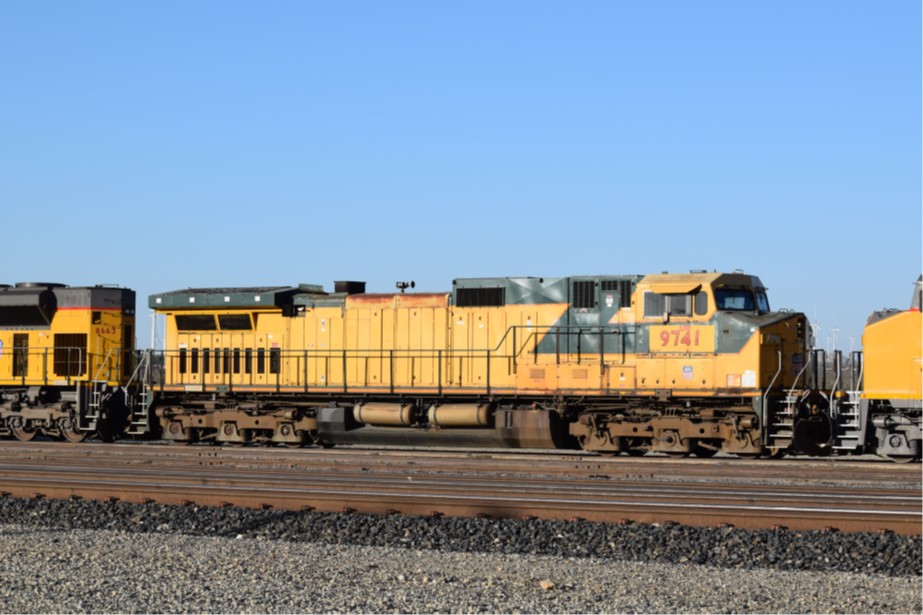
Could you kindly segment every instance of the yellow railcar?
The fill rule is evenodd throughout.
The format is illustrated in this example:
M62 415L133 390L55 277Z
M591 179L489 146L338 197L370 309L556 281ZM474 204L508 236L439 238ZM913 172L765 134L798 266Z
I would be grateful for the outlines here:
M71 287L59 284L37 283L21 283L14 286L0 286L0 432L13 435L22 440L30 440L40 433L78 441L96 432L108 440L122 429L126 411L123 393L119 388L131 378L133 369L135 293L128 289L99 286L91 287Z

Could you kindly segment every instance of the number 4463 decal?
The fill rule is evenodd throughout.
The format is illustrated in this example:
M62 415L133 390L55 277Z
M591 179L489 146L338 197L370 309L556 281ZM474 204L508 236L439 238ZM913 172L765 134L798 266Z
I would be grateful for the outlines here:
M709 326L677 325L671 326L650 326L650 352L714 352L715 345L714 336L714 328Z

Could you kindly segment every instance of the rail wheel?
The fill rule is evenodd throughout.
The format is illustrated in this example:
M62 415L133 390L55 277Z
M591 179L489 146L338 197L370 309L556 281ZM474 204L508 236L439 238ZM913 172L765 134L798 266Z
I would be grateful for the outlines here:
M888 455L887 458L891 461L897 463L904 464L913 462L917 458L912 455Z
M38 433L37 431L32 429L28 429L24 427L12 427L11 431L13 435L16 439L24 442L33 440Z
M62 437L69 442L78 443L84 441L87 436L86 432L79 431L74 423L71 419L67 418L65 419L61 419L58 423L59 430Z
M717 454L718 450L717 448L710 448L698 443L696 443L693 448L692 452L696 457L703 458L710 458Z
M669 451L665 453L669 457L673 459L680 459L688 457L691 453L691 451Z
M175 445L186 445L190 444L198 439L198 432L195 428L189 427L184 427L182 423L178 421L171 421L163 427L163 433L169 443Z

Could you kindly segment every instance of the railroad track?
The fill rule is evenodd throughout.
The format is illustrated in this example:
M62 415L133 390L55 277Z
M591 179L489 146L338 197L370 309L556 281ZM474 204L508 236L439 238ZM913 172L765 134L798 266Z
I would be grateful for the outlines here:
M565 455L392 451L143 446L131 444L101 447L60 443L4 442L0 444L0 492L18 497L80 498L213 506L234 506L363 513L573 519L615 523L626 521L754 528L782 526L795 530L890 531L910 535L921 535L921 484L917 468L878 463L814 461L747 462L739 460L694 460L599 458Z

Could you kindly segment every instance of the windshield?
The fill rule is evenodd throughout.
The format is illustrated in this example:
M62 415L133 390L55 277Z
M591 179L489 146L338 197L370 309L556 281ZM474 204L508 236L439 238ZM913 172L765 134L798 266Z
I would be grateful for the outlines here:
M760 313L768 313L770 310L768 298L765 292L758 292L756 295L758 309Z
M715 295L716 305L718 310L749 311L755 311L756 309L753 293L749 290L741 289L715 289Z

